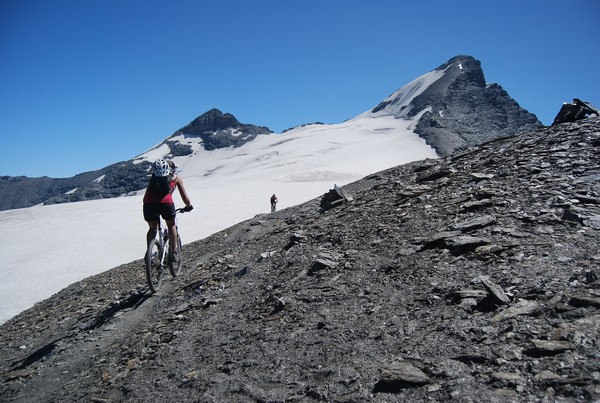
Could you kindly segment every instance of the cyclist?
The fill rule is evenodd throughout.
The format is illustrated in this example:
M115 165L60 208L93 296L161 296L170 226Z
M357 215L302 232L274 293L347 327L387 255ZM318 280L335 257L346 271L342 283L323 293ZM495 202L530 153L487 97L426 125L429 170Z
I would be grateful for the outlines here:
M278 202L278 200L275 194L273 194L270 199L271 207L271 212L275 212L276 210L276 205Z
M143 200L143 213L145 221L148 223L149 227L147 234L147 245L155 238L158 227L158 222L161 216L166 222L168 230L171 250L168 258L172 262L178 263L180 258L176 249L177 241L177 228L175 224L175 207L172 194L176 187L179 189L179 193L185 205L185 211L191 211L193 207L184 186L183 180L175 173L175 166L173 162L158 158L153 165L153 173L147 186Z

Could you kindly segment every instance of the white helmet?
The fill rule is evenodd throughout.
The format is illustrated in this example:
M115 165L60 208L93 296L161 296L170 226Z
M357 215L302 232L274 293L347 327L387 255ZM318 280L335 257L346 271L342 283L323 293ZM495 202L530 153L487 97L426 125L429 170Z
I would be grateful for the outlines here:
M170 167L166 160L159 158L154 163L154 175L157 177L165 177L169 175L170 173Z

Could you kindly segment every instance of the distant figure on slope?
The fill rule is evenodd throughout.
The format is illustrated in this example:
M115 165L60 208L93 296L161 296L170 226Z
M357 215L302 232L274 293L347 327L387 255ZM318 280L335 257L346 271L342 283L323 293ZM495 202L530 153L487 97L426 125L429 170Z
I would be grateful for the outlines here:
M270 199L271 207L271 212L275 212L276 210L276 205L278 202L278 200L275 194L273 194Z
M175 172L175 164L171 161L167 161L161 158L156 160L153 166L153 173L149 181L143 200L143 213L145 221L148 223L149 227L147 234L147 244L155 238L158 227L158 222L161 216L165 220L168 228L171 251L169 259L174 262L178 262L179 258L175 250L176 246L177 230L175 223L176 212L172 194L176 187L179 189L179 193L186 206L185 209L189 211L193 209L193 207L185 189L183 181Z

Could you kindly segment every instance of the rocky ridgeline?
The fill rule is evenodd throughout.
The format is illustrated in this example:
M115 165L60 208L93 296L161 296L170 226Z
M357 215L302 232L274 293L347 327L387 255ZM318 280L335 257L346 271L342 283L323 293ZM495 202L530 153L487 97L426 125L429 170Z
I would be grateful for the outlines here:
M499 140L443 159L420 161L378 173L299 206L256 217L185 247L185 272L176 279L169 279L155 296L146 293L142 262L136 261L75 284L1 326L0 363L3 379L0 395L4 401L188 401L211 402L236 401L278 402L289 401L460 401L586 402L600 400L600 298L598 233L600 226L600 119L592 118ZM185 215L179 222L185 235Z

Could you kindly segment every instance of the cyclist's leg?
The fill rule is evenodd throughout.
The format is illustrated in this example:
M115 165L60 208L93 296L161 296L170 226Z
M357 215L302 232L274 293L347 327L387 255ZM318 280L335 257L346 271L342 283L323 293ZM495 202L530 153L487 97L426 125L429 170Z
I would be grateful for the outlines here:
M148 222L149 228L146 236L147 242L147 246L156 236L156 235L158 227L158 222L154 221L155 222Z
M170 247L171 251L172 252L176 250L177 241L177 228L175 224L175 218L166 221L169 234Z
M169 235L169 240L171 251L172 252L176 249L177 241L177 229L176 225L175 220L176 213L174 204L163 204L163 208L161 214L166 223Z
M148 223L149 227L146 237L147 241L147 245L149 245L150 241L156 237L156 233L158 229L159 212L157 210L152 204L144 204L143 208L144 220Z

